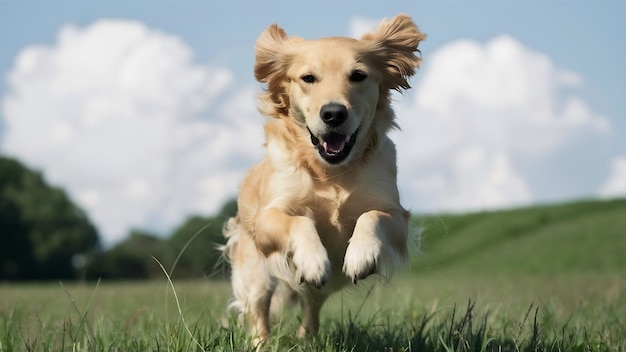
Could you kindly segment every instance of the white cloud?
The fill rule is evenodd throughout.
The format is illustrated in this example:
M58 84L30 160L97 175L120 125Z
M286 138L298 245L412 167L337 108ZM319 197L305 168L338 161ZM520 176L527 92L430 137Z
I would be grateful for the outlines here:
M604 198L615 198L622 197L626 196L626 156L625 155L614 157L611 163L611 169L610 174L606 180L602 185L599 191L599 195Z
M374 32L378 27L382 19L372 19L358 16L351 19L349 26L349 36L355 38L360 38L364 35L368 33Z
M84 28L67 25L60 30L57 42L50 46L37 45L26 48L20 53L8 78L10 93L3 98L2 105L6 128L2 149L44 172L52 183L65 187L73 198L85 208L102 233L107 245L121 239L132 226L162 230L171 229L191 213L210 214L235 193L245 168L262 154L262 120L255 111L254 88L237 86L237 106L224 107L223 98L234 90L232 75L228 69L195 64L191 49L178 38L133 21L102 20Z
M519 166L521 158L538 160L549 156L552 151L572 145L581 136L598 136L610 131L607 118L594 113L582 97L567 92L582 84L582 78L573 72L557 68L547 56L525 47L511 36L502 35L483 44L468 40L461 40L447 44L432 54L424 54L424 69L419 72L421 80L414 93L397 104L397 113L402 131L393 137L398 143L400 171L399 181L404 193L404 200L415 209L460 211L526 204L541 199L532 190Z

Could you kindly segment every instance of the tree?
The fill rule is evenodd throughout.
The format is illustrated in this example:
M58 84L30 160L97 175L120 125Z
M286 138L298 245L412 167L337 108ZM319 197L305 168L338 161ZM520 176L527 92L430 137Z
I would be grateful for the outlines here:
M102 278L111 279L138 279L161 278L165 275L155 258L161 263L167 272L175 278L195 278L204 276L213 277L223 277L227 272L226 266L220 267L221 254L217 247L225 243L222 231L223 225L228 218L235 215L237 210L236 201L232 200L226 203L217 215L212 217L192 216L174 230L171 236L167 238L160 238L154 235L136 230L132 231L126 239L111 249L101 252L92 259L87 268L86 277L90 279Z
M30 170L14 159L0 156L0 279L64 279L76 277L76 269L73 264L73 259L94 250L99 243L98 233L84 212L73 204L62 189L49 186L40 174Z
M176 230L170 238L168 248L172 251L169 255L180 256L172 276L185 277L210 276L208 277L224 276L226 272L224 267L220 267L222 254L217 247L225 243L225 239L223 236L223 227L228 218L235 215L237 211L236 201L232 200L224 205L217 215L210 217L192 216Z
M158 258L162 257L166 252L164 241L151 234L137 230L133 230L125 240L109 250L96 256L88 266L86 276L91 279L97 278L120 279L145 279L164 275L158 264L152 257Z

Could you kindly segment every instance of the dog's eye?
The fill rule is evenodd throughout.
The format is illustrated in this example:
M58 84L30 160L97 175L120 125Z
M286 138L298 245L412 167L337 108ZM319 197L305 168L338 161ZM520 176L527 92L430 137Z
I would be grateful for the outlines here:
M306 83L315 83L316 79L315 76L314 76L310 74L306 74L306 75L301 76L301 80Z
M359 82L363 81L367 78L367 74L364 72L360 70L354 70L350 75L349 80L352 82Z

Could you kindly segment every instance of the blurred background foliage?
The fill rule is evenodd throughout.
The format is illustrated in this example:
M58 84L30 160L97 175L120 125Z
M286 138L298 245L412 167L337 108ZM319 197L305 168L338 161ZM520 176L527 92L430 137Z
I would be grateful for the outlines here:
M152 279L165 277L159 262L173 278L228 278L228 267L217 248L224 243L222 228L227 219L236 214L236 202L232 200L226 203L218 213L212 216L191 216L170 234L155 234L138 229L133 230L124 240L109 248L102 247L97 230L83 211L73 204L63 190L47 184L40 174L29 169L16 160L0 157L0 281L75 279L83 280L110 279ZM473 276L491 276L517 274L543 275L623 273L626 266L626 199L584 200L552 205L538 205L524 208L464 214L419 214L412 218L411 233L421 239L420 253L412 253L410 273L419 275L428 273L471 272Z
M165 276L157 260L170 272L176 262L172 277L180 278L201 277L225 277L227 270L221 263L220 253L217 247L225 242L221 231L225 221L236 213L236 204L234 200L225 204L220 212L213 217L191 216L168 236L160 236L137 229L132 231L125 240L110 248L103 248L97 230L83 211L75 205L62 189L48 185L42 175L27 168L15 159L0 157L0 281L23 280L90 279L104 278L109 279L146 279Z

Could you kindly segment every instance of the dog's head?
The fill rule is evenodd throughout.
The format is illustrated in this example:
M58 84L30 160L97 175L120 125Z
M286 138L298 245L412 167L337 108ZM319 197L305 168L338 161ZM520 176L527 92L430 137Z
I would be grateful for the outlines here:
M308 41L298 37L288 37L283 29L274 24L264 31L256 43L255 77L260 82L267 84L267 89L261 96L261 111L265 115L292 120L298 126L297 133L309 135L312 146L327 165L337 165L345 163L364 150L373 138L373 126L386 132L393 124L393 115L389 109L390 91L410 88L407 80L419 66L421 60L417 55L418 45L426 36L422 34L408 16L401 14L389 20L383 21L374 33L367 34L359 40L342 37L325 38Z

